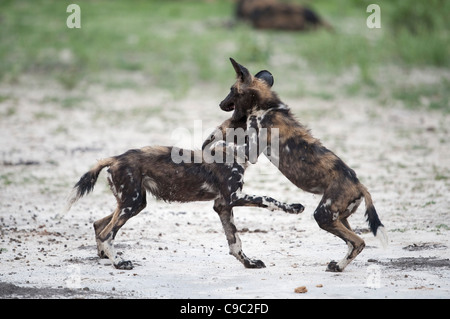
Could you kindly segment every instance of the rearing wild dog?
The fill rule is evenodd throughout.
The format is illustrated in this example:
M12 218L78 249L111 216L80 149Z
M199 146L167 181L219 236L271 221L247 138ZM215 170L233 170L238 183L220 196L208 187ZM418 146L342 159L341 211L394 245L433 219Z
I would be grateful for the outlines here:
M264 69L253 77L246 68L230 58L238 79L231 88L230 93L220 104L220 108L225 111L234 111L232 117L219 126L218 130L225 134L227 128L246 127L249 132L252 128L255 136L250 136L250 147L256 147L256 140L265 139L263 145L269 145L266 149L257 149L257 155L270 150L272 158L276 158L278 163L278 169L295 185L305 191L317 194L324 194L314 213L315 220L321 228L343 239L348 246L348 254L339 262L332 261L328 264L327 271L341 272L365 247L364 240L353 232L347 219L351 214L355 212L364 198L366 206L365 214L371 230L375 236L379 237L383 244L387 244L387 236L373 204L371 196L366 187L359 182L355 172L344 163L339 157L322 145L320 141L312 136L309 130L296 120L290 110L271 89L273 82L273 75ZM267 149L272 143L272 132L273 128L278 128L279 150ZM204 146L210 144L214 140L213 136L204 142ZM261 129L266 129L264 134L260 134Z
M280 202L270 197L247 195L242 192L243 182L243 176L248 163L243 157L240 161L235 157L230 161L218 160L217 153L224 155L235 154L236 146L231 143L225 146L221 140L210 147L209 152L200 152L173 147L157 146L129 150L123 154L101 160L90 170L82 176L75 186L69 202L68 210L78 199L92 191L102 168L108 167L108 180L111 189L117 201L117 207L112 214L94 222L94 226L99 257L110 259L115 267L119 269L133 269L132 262L124 260L116 252L113 245L113 241L117 233L127 220L136 215L146 207L146 191L152 193L156 198L168 201L185 202L214 200L214 209L218 214L222 223L231 253L248 268L259 268L264 267L264 263L259 260L250 259L243 253L241 244L233 218L233 207L240 206L252 206L284 211L290 213L297 214L302 212L304 208L301 204L288 204Z

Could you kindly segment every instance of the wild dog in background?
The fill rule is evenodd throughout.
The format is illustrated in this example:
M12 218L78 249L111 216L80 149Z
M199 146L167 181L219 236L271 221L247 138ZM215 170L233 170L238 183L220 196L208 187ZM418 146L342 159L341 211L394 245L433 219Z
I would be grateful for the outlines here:
M82 176L75 186L69 202L68 210L78 199L92 191L102 168L108 167L108 180L112 191L117 201L117 207L112 214L99 220L94 223L95 234L97 243L98 255L103 258L109 258L117 269L133 269L132 262L125 260L115 252L113 241L117 233L127 220L136 215L146 207L146 192L153 194L156 198L168 201L186 202L214 200L214 209L218 214L222 223L231 253L248 268L259 268L264 267L264 263L259 260L252 260L243 253L241 244L233 218L233 207L240 206L255 206L297 214L302 212L304 208L301 204L288 204L280 202L270 197L249 195L242 193L243 177L247 164L245 158L241 161L234 157L231 162L223 161L215 161L218 153L226 156L230 152L234 155L236 150L233 144L225 146L223 142L219 142L212 146L211 153L202 152L199 159L197 152L174 147L156 146L130 150L120 155L111 157L101 160L90 170ZM185 161L178 161L181 152Z
M295 185L305 191L317 194L324 194L314 213L314 217L320 227L344 240L348 246L348 254L339 262L331 261L327 266L328 271L340 272L362 251L365 246L364 240L353 232L347 219L351 214L355 212L364 198L366 206L365 214L371 230L375 236L379 237L383 244L387 244L387 236L373 204L371 196L366 187L359 182L355 172L344 163L339 157L322 145L320 141L312 136L309 130L296 120L290 110L271 89L274 79L269 71L261 71L255 76L251 75L247 68L230 59L237 76L237 80L231 88L230 93L220 104L220 108L225 111L234 111L232 117L219 126L218 130L225 134L228 128L245 127L254 131L257 136L249 137L250 147L256 147L256 139L267 139L262 145L271 145L271 129L278 128L279 147L278 154L270 154L278 158L278 169ZM214 140L213 136L204 142L205 146ZM264 151L275 151L277 150L258 149L258 154ZM257 132L266 129L266 134L262 135Z
M314 29L322 26L332 31L332 27L326 22L320 18L318 14L309 8L296 4L288 3L277 0L239 0L236 5L236 17L238 19L250 22L254 28L261 29L295 30L301 30L299 31Z

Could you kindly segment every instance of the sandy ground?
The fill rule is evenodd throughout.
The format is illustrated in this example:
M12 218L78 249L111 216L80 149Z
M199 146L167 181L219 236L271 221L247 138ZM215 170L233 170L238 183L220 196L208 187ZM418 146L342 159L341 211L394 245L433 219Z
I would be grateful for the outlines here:
M147 208L123 227L117 237L117 248L136 265L132 271L115 270L109 261L97 258L92 222L112 212L115 202L106 185L105 172L101 174L94 193L80 201L61 219L54 218L64 209L66 199L74 183L100 158L121 153L127 149L155 144L200 147L203 137L229 115L219 110L218 103L228 93L201 87L181 100L173 100L169 94L154 90L106 89L98 85L82 85L79 90L67 91L45 80L27 79L15 85L0 85L0 124L0 298L313 298L450 298L450 161L450 117L441 113L406 109L395 103L383 106L370 99L342 97L326 100L318 98L283 99L302 122L312 129L313 134L351 166L371 192L381 219L388 231L389 245L385 251L368 230L362 207L350 219L351 226L366 240L366 249L341 273L324 272L329 260L340 260L348 249L341 240L319 229L311 216L321 197L303 192L292 185L272 166L263 160L247 169L245 189L246 193L265 194L286 202L301 202L307 207L302 215L291 215L259 209L235 208L235 219L247 255L265 261L266 269L246 269L228 253L228 247L218 218L212 208L212 202L167 203L150 199ZM307 293L294 293L299 286L306 286Z

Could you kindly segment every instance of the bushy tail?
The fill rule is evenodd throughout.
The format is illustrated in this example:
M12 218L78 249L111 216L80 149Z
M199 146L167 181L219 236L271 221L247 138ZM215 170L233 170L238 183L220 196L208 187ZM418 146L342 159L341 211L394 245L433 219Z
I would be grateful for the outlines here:
M114 161L114 158L108 158L99 161L93 168L83 175L80 179L75 185L68 199L66 208L65 212L69 211L72 205L82 197L88 194L93 190L98 177L101 170L106 167L111 165Z
M374 236L378 238L385 248L388 244L388 239L386 231L378 216L378 215L372 201L371 195L363 185L363 195L365 200L366 210L365 215L367 219L370 228Z

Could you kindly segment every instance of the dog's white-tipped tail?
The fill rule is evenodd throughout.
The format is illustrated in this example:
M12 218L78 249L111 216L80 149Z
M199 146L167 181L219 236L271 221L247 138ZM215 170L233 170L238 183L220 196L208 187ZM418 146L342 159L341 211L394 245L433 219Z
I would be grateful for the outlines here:
M66 204L63 210L55 216L55 219L60 220L69 212L73 204L80 199L81 196L80 195L77 189L77 188L74 187L71 191L66 200Z
M375 237L379 239L381 243L383 248L386 249L388 245L388 239L387 232L384 226L379 226L377 229L377 231Z
M363 185L363 193L365 201L366 206L366 210L365 214L370 228L375 237L379 239L383 247L386 248L388 244L388 239L386 230L384 226L381 222L379 218L375 208L373 204L371 196L367 190Z
M71 209L72 205L82 197L86 195L92 191L97 180L99 174L101 170L105 167L110 166L114 162L114 158L108 158L99 161L96 166L82 176L72 190L67 200L67 203L64 211L56 216L57 219L60 219Z

